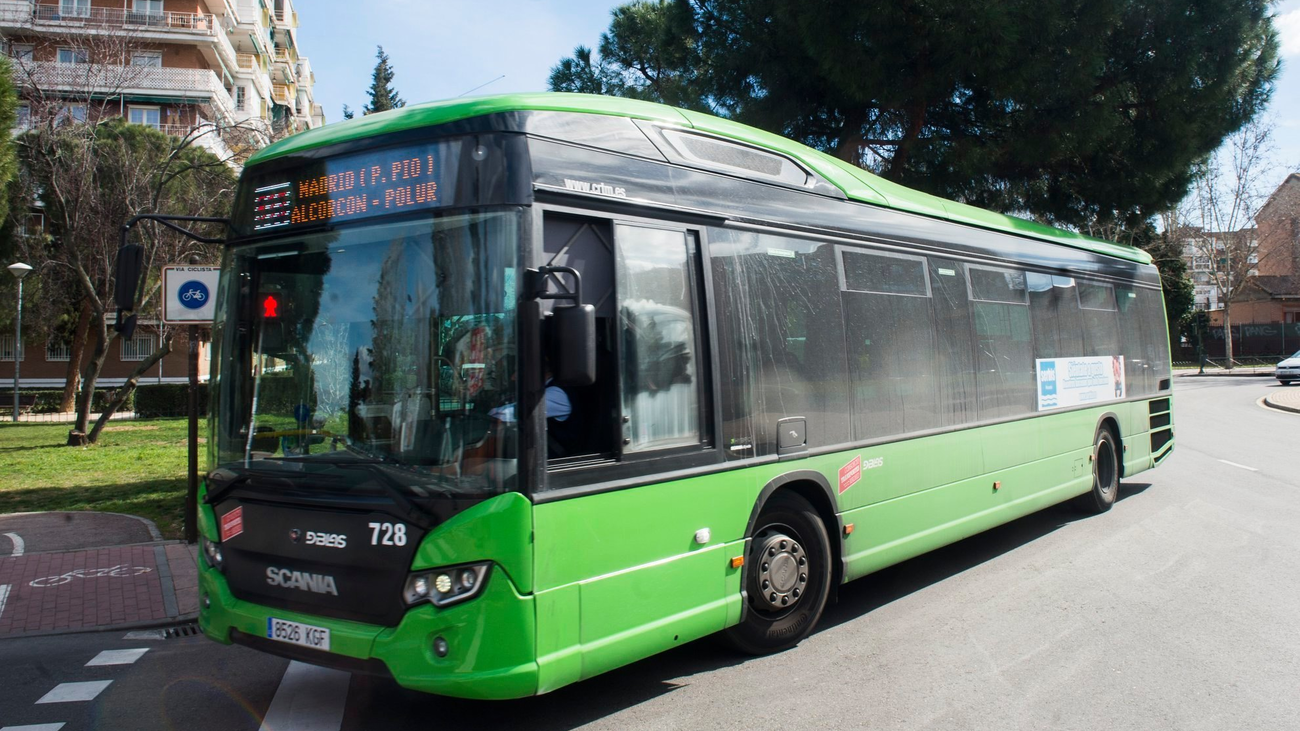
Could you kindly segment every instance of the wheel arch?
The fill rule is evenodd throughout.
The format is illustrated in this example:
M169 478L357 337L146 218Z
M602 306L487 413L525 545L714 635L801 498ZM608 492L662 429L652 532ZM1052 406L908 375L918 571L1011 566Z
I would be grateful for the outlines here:
M779 475L768 482L759 493L746 526L745 537L747 543L752 537L754 528L765 504L776 494L787 491L800 495L812 505L830 535L830 547L832 552L831 569L832 575L830 585L832 602L837 596L838 588L844 577L843 541L844 537L842 519L836 507L835 493L826 477L822 473L812 470L796 470Z
M1120 427L1118 414L1109 411L1102 414L1098 421L1096 429L1094 431L1094 441L1095 435L1102 427L1108 427L1114 435L1116 439L1118 452L1116 462L1118 463L1119 477L1122 478L1125 476L1124 458L1126 451L1124 444L1124 437Z

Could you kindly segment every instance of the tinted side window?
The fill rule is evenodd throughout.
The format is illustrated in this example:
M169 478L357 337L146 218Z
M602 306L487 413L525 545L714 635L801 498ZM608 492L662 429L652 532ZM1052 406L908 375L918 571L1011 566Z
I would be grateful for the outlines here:
M1144 327L1144 340L1146 344L1147 358L1150 364L1156 386L1159 381L1170 377L1169 347L1166 315L1161 291L1157 289L1140 288L1136 290L1138 303Z
M933 325L935 337L935 384L940 426L954 426L978 420L974 348L971 324L971 308L963 266L954 261L931 257L929 264L933 295L931 300Z
M852 388L853 438L864 439L918 431L941 426L937 386L935 348L924 260L920 257L900 258L841 249L846 283L851 286L857 278L859 286L868 286L880 293L848 290L843 292L849 372Z
M760 233L711 228L708 232L717 317L724 451L730 459L776 454L777 421L786 417L806 417L808 447L830 446L849 440L843 321L838 293L834 245Z
M692 241L681 231L619 225L614 229L617 248L616 284L619 298L619 316L623 338L622 393L625 453L700 443L699 369L690 261Z
M1116 309L1114 291L1111 285L1079 281L1078 287L1080 311L1085 341L1085 354L1089 356L1113 356L1121 354L1116 318Z
M1122 285L1116 288L1118 315L1118 326L1121 350L1125 360L1126 382L1126 393L1130 396L1141 396L1154 392L1156 381L1144 344L1147 339L1151 337L1150 328L1143 320L1136 288Z
M1025 273L1013 270L971 265L968 269L975 301L973 315L977 354L978 411L982 420L1009 417L1033 411L1036 405L1033 342L1028 303Z
M1042 359L1058 357L1077 357L1084 354L1082 323L1075 290L1077 282L1071 277L1030 272L1025 276L1029 291L1031 315L1033 327L1035 358Z

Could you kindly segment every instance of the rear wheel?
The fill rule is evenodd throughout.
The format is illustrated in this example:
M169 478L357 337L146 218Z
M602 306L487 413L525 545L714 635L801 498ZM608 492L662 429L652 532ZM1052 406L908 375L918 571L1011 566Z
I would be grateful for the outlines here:
M1081 498L1082 505L1091 512L1100 513L1108 511L1117 499L1119 488L1119 454L1118 441L1110 427L1102 426L1097 431L1094 442L1092 465L1093 479L1092 491Z
M755 527L746 561L745 586L748 600L745 615L740 624L727 630L727 638L739 649L750 654L761 655L793 647L812 632L824 609L829 595L831 550L827 532L814 508L802 497L794 493L782 492L773 496L763 508Z

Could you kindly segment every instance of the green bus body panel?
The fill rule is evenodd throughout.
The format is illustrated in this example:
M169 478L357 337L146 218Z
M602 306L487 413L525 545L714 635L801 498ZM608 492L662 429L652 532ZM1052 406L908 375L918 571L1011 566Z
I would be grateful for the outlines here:
M430 533L417 549L411 569L418 570L454 565L473 561L492 560L511 578L513 584L523 593L533 593L533 559L530 538L532 531L532 504L520 493L507 493L495 497L453 517Z
M331 632L331 653L359 659L382 659L398 683L410 689L452 696L483 699L517 698L537 694L536 637L534 599L512 579L532 580L531 503L517 492L496 496L458 515L430 532L418 549L413 562L415 570L490 558L496 562L481 595L469 601L441 609L426 603L408 611L397 628L389 628L258 605L234 598L220 572L199 559L200 591L212 600L212 608L200 610L199 626L209 638L230 645L230 629L264 638L268 616L328 628ZM200 533L211 540L217 539L217 523L212 507L200 502L199 523ZM435 636L446 638L450 650L446 658L438 658L431 650Z
M793 158L834 185L852 200L964 224L1043 240L1146 264L1153 260L1142 250L943 199L893 183L856 166L783 137L719 117L649 102L606 96L563 93L526 93L437 101L374 114L302 132L262 149L248 160L248 167L313 149L492 114L519 111L551 111L619 116L690 128L771 150Z
M1125 433L1125 426L1135 423L1129 412L1146 417L1146 401L1113 404L823 455L542 504L535 507L539 690L543 692L641 658L739 621L741 571L730 567L730 558L743 555L746 525L763 487L789 472L811 470L821 473L832 486L838 485L840 468L859 456L865 465L879 459L881 466L863 470L861 479L839 494L837 508L845 523L856 523L855 532L841 543L845 582L1084 493L1091 489L1091 444L1100 420L1113 416L1125 445L1125 476L1130 476L1152 466L1147 429ZM701 527L710 529L711 542L697 546L692 538Z
M200 589L213 603L200 614L200 626L210 638L229 644L231 629L262 637L268 616L330 628L333 654L383 660L399 683L411 689L469 698L509 698L544 693L737 624L742 614L742 568L731 568L731 559L744 555L746 528L764 486L788 473L814 471L838 487L840 469L855 458L864 460L860 480L838 492L835 511L856 530L846 538L829 526L848 581L1084 493L1091 488L1091 444L1099 421L1113 419L1121 434L1125 478L1152 467L1145 401L1111 404L803 458L533 505L520 494L504 494L488 500L432 530L416 552L416 569L492 558L497 563L481 596L443 610L425 604L409 611L397 628L387 628L266 607L234 599L220 573L200 561ZM199 532L215 540L216 520L210 505L201 505ZM446 659L430 652L434 636L447 638L451 651ZM695 535L708 527L709 541L697 545Z

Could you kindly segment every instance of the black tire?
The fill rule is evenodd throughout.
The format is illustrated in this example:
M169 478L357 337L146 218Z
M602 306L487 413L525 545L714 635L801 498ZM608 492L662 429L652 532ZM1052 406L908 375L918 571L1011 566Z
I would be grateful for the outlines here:
M755 525L746 559L744 576L747 604L741 623L726 630L726 636L732 645L743 652L760 655L781 651L797 645L813 631L827 603L830 591L832 554L828 534L818 514L808 501L793 492L780 492L772 497L764 506Z
M1090 513L1099 514L1110 510L1118 497L1120 481L1120 449L1118 440L1109 426L1100 426L1097 431L1094 440L1092 463L1093 484L1090 493L1083 495L1080 500L1081 506Z

